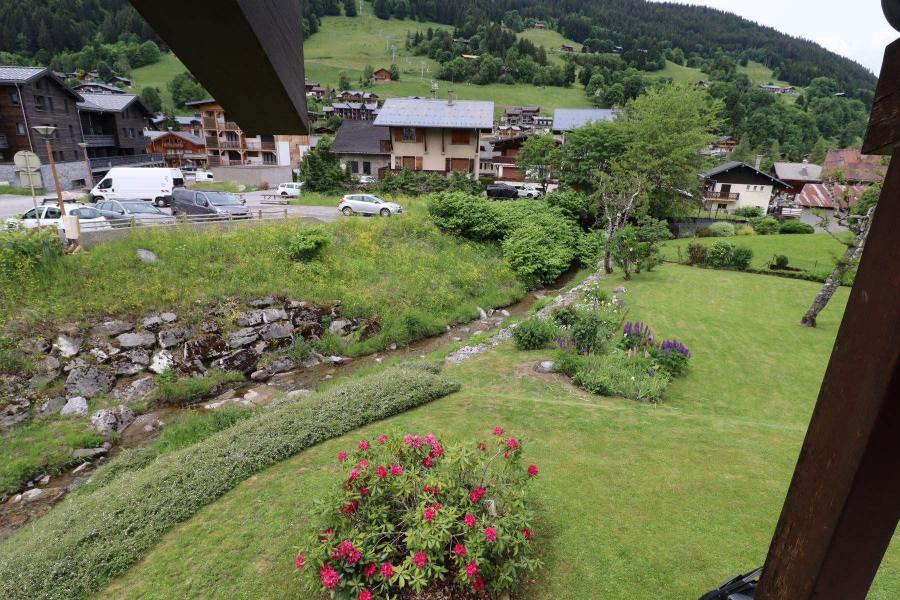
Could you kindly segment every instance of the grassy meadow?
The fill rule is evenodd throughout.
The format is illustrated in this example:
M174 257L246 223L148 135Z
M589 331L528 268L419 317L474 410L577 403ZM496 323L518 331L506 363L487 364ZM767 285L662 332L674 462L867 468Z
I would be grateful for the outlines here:
M172 99L168 84L175 76L188 70L173 53L162 54L160 61L146 66L133 69L130 75L134 85L126 90L132 93L139 94L144 87L155 87L159 90L164 106L172 106ZM178 110L176 114L192 115L193 111Z

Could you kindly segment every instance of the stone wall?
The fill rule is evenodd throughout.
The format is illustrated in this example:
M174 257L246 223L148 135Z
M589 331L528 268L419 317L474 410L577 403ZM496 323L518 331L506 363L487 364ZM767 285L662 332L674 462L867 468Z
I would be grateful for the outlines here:
M86 179L86 168L83 161L57 163L57 171L60 181L60 185L63 190L84 189ZM1 163L0 168L0 181L9 181L11 185L19 187L26 187L20 176L19 169L12 163ZM40 168L42 184L46 192L54 192L55 188L50 164L42 164Z

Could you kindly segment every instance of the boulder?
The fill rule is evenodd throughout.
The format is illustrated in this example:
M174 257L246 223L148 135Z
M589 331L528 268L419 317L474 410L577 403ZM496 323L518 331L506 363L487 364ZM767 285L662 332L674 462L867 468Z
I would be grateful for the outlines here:
M271 296L264 297L250 300L247 303L247 305L253 308L264 308L269 307L273 305L277 302L275 298Z
M44 490L37 488L21 493L21 502L30 502L40 499L44 494Z
M71 395L83 396L88 398L111 391L114 384L114 377L110 371L105 368L87 365L74 367L70 372L66 380L65 388L67 393Z
M62 409L67 403L66 399L62 397L54 397L43 402L38 409L39 415L44 416L59 414ZM85 413L86 411L86 403L85 405Z
M150 370L155 373L160 374L175 366L176 362L174 356L167 350L156 351L152 357L149 367Z
M80 351L84 340L80 337L65 335L58 335L53 347L58 353L61 358L71 358L77 355Z
M553 373L555 369L555 365L554 361L548 360L543 360L545 361L540 361L535 364L534 370L539 373Z
M61 363L55 356L48 355L36 363L36 373L51 380L59 376L61 369Z
M156 336L149 332L141 332L137 333L123 333L116 337L119 347L123 349L142 348L152 348L156 343Z
M259 339L258 333L254 328L248 327L244 327L228 335L228 345L232 348L239 348L247 346Z
M60 416L83 415L87 414L88 408L88 403L85 397L77 396L68 399L60 410Z
M352 328L353 324L350 320L346 319L337 319L332 321L329 327L330 333L337 335L344 335L350 332Z
M348 361L349 359L338 356L330 356L325 358L325 362L336 365L340 365Z
M150 357L147 351L141 348L137 348L122 353L115 358L113 365L116 376L127 376L134 375L146 369L150 363Z
M151 315L142 320L141 325L144 329L155 332L159 330L165 323L159 315Z
M499 312L503 318L508 318L512 315L511 314L508 310L504 309L501 309Z
M159 316L162 321L169 324L176 322L178 317L177 317L176 313L170 312L162 312Z
M105 335L110 337L114 337L123 333L129 332L134 329L134 324L130 322L122 320L107 320L94 327L94 333L101 335Z
M235 324L240 327L253 327L262 324L264 319L264 312L261 310L253 310L240 313L234 320Z
M275 323L270 323L264 326L260 330L260 334L263 340L274 340L278 339L291 338L293 333L293 327L288 323L279 322Z
M284 309L278 308L268 308L263 310L263 319L265 323L270 323L278 321L288 320L288 313Z
M85 462L76 467L72 472L72 474L78 474L88 469L91 463L89 462Z
M122 387L117 388L114 393L114 397L119 400L126 403L136 402L144 399L157 387L152 376L145 376L135 380Z
M625 306L625 304L624 300L616 298L615 297L612 301L613 305L618 308L621 308Z
M101 447L97 448L83 448L74 450L72 455L74 459L78 460L85 459L89 460L101 456L105 455L109 452L106 448Z
M165 349L176 346L190 338L193 334L191 328L179 327L172 328L161 330L158 334L158 341L160 346Z
M317 305L305 302L298 302L292 301L285 306L289 312L292 319L295 323L306 321L318 322L321 320L324 313L323 309Z
M210 334L219 333L220 329L218 323L214 321L206 321L201 324L201 330L203 333Z
M99 348L92 348L89 352L96 362L101 363L106 363L109 359L109 355L103 350Z
M232 350L228 345L223 338L217 335L204 335L190 340L185 343L183 356L186 363L190 363L196 360L203 362L226 355Z
M613 293L619 294L623 294L627 292L627 289L624 287L617 287L613 289Z
M47 353L52 350L52 346L44 337L38 337L22 343L20 347L25 353Z
M305 339L320 338L324 332L323 326L318 321L295 321L295 333Z
M158 262L159 259L155 253L149 250L143 249L137 249L136 254L139 260L144 263L150 264Z
M30 403L28 399L21 397L16 397L0 408L0 429L7 429L27 419Z
M291 359L287 357L282 357L271 361L266 368L273 374L283 373L294 369L296 366L295 362Z
M91 424L99 433L105 436L115 432L120 432L133 422L135 418L133 411L125 405L120 405L113 408L107 408L98 411L91 416Z
M257 382L262 382L266 381L272 377L272 373L267 369L261 369L253 372L250 376L250 380Z
M259 356L253 349L244 348L233 352L213 361L212 366L223 371L235 371L247 374L253 372L258 361Z
M137 417L131 425L131 429L137 429L146 433L150 433L154 431L157 431L163 427L164 423L152 414L144 414Z

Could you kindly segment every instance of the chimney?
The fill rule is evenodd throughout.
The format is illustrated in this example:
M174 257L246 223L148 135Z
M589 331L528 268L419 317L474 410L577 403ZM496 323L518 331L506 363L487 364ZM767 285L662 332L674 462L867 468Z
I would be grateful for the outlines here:
M454 91L450 90L448 92L448 103L447 101L448 106L453 106L453 92Z
M764 156L762 155L757 155L756 157L755 168L760 171L761 166Z

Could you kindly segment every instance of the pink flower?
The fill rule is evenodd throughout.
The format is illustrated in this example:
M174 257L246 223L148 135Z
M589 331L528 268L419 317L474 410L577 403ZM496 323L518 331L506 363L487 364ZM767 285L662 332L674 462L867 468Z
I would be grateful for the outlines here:
M479 487L469 493L469 498L471 502L476 503L484 496L485 490L483 487Z
M435 436L432 434L427 434L424 438L425 442L432 446L436 445L437 441Z
M459 557L464 557L467 551L464 545L458 543L454 545L453 550L452 549L453 554Z
M305 556L302 552L296 556L295 559L295 565L296 569L300 570L304 568L305 564Z
M419 551L413 555L412 560L413 564L419 569L424 568L427 562L427 556L423 552Z
M346 539L339 543L337 550L337 554L345 560L349 564L354 564L360 560L361 556L360 551L353 546L352 542Z
M422 464L427 468L431 468L433 465L433 460L431 456L427 456L423 459Z
M480 443L478 447L481 452L485 452L486 450L486 445L483 441L482 443Z
M483 580L481 577L478 577L472 581L472 586L476 591L481 591L484 589L485 585Z
M497 536L496 530L492 527L488 527L484 529L484 535L488 542L492 542L496 540Z
M360 472L356 469L352 469L349 475L349 481L355 481L358 477Z
M530 477L534 477L538 475L538 469L536 465L532 464L528 466L527 472Z
M391 475L397 476L402 475L404 471L403 470L402 466L398 464L392 464L390 467L390 471Z
M343 451L339 451L337 455L337 459L342 462L346 460L347 456L347 452L342 450Z
M423 511L423 520L426 522L432 522L435 516L435 512L432 508L428 508Z
M360 495L363 496L367 495L369 491L368 487L363 486L358 489Z
M387 470L384 466L380 466L375 469L375 473L376 477L381 478L385 478L387 474Z
M493 435L498 436L502 436L503 434L503 429L498 426L493 429Z
M320 576L323 587L330 590L337 587L339 579L339 575L330 565L326 564L320 568Z
M524 537L528 540L532 540L532 532L527 528L523 528L522 533Z
M475 560L473 560L466 565L466 577L471 578L477 574L478 568Z
M357 500L353 500L348 504L341 507L340 511L345 514L352 514L356 512L358 508L359 503Z
M465 525L470 528L474 527L476 523L476 519L475 516L470 513L465 515L464 520Z
M519 441L515 438L510 437L512 438L507 439L507 440L506 444L508 448L513 449L517 449L519 446Z
M381 444L385 444L388 439L388 437L386 435L382 434L377 437L377 441Z
M438 487L434 486L427 486L427 485L423 487L423 492L428 494L437 495L440 491Z
M510 455L508 451L506 451L503 453L503 457L504 459L508 459Z
M378 567L376 563L372 562L365 565L364 570L364 576L367 578L371 578L377 573Z
M358 449L361 451L365 451L369 449L369 443L366 439L362 440L358 443Z
M357 464L357 468L361 470L367 470L369 466L369 462L366 460L362 460Z
M432 445L432 450L431 455L435 457L441 457L444 452L444 450L442 446L438 445L434 445L433 447Z
M386 580L391 578L394 573L393 564L386 562L381 564L380 572L381 576Z
M410 446L417 449L421 446L421 440L419 436L415 436L407 434L404 437L403 441L404 445Z
M372 600L373 596L371 592L367 589L363 589L358 595L358 599L356 600Z

